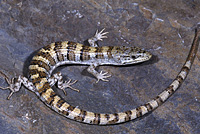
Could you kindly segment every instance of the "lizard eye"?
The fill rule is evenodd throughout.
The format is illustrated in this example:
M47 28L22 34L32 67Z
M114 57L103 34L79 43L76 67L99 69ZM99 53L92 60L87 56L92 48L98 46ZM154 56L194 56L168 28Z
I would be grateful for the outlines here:
M136 56L131 56L132 59L136 59Z

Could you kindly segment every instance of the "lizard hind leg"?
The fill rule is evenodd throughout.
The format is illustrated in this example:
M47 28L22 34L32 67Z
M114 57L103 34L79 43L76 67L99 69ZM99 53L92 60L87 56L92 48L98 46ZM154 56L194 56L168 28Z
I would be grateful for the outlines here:
M66 96L66 93L65 88L69 88L75 91L79 92L79 90L75 88L71 87L73 86L70 86L74 84L78 81L76 80L73 82L72 83L70 78L69 81L63 81L63 78L60 72L56 72L58 73L53 74L53 76L48 79L48 81L50 84L50 86L52 86L56 84L57 83L58 88L62 90Z
M4 78L8 84L10 86L6 87L0 87L0 88L4 90L6 89L10 89L11 92L7 98L7 99L11 99L10 98L13 94L14 93L19 91L21 87L22 84L31 91L34 92L36 91L36 89L33 84L32 82L28 81L28 80L27 78L22 76L18 76L18 78L13 78L10 80L4 73L0 71L0 75L4 77Z

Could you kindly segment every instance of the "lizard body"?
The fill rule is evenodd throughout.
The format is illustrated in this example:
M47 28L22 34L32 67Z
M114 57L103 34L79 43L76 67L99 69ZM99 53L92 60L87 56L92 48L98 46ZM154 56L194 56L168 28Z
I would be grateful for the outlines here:
M199 31L197 32L192 46L186 62L180 72L172 83L160 94L157 97L143 105L140 106L134 109L123 112L111 114L94 113L89 111L86 111L70 105L58 95L54 91L51 87L57 82L58 84L58 88L62 89L65 93L64 89L68 87L74 90L79 91L76 89L70 86L76 82L69 83L71 81L64 82L60 73L59 72L51 76L52 71L57 67L64 64L80 64L89 65L87 70L97 78L97 82L100 80L105 81L109 81L105 78L111 77L107 73L97 72L94 68L100 65L122 65L133 64L145 61L151 59L151 54L141 49L136 47L115 46L111 46L97 47L96 41L106 37L102 30L100 33L96 32L95 36L88 40L91 46L85 46L81 44L69 41L53 43L39 50L39 51L33 58L30 64L29 69L30 81L26 77L20 76L14 82L14 78L10 81L7 76L1 73L3 75L10 86L2 89L10 89L12 93L8 96L8 100L14 92L18 92L22 84L30 90L34 92L45 104L53 110L62 115L73 120L90 124L97 124L101 125L122 123L140 117L149 112L155 109L168 99L178 88L186 77L189 72L197 51L199 39Z

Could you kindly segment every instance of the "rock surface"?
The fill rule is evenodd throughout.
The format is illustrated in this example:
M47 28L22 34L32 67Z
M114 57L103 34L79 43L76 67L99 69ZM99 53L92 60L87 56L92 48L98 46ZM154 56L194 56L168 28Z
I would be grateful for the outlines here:
M67 97L60 91L58 91L69 103L80 108L96 112L110 113L128 110L145 103L153 98L159 93L166 88L175 77L184 63L190 48L194 35L194 29L200 18L200 2L196 0L192 1L170 0L164 0L160 1L154 0L145 1L133 0L129 1L123 0L88 0L84 1L80 0L67 0L63 1L59 0L30 1L10 0L6 1L2 0L0 4L0 71L2 71L11 77L23 74L26 76L27 68L31 58L38 49L52 42L59 41L69 40L81 43L95 34L95 30L105 28L109 32L108 37L103 42L99 42L99 46L108 45L114 46L119 45L133 46L134 45L143 48L151 52L155 56L151 60L145 63L126 67L104 66L99 67L99 70L108 71L112 76L109 82L103 82L95 83L96 79L90 76L85 70L86 66L63 66L57 69L65 76L78 81L75 87L82 91L78 93L67 89ZM23 87L19 92L14 94L9 101L5 99L9 95L9 90L0 90L0 134L28 133L47 134L51 133L86 134L101 134L108 133L121 134L170 133L177 134L181 133L194 134L200 133L200 84L200 48L191 71L186 80L178 91L165 103L150 114L142 118L118 125L100 126L83 124L64 118L48 108L32 93ZM7 86L2 76L0 79L0 86Z

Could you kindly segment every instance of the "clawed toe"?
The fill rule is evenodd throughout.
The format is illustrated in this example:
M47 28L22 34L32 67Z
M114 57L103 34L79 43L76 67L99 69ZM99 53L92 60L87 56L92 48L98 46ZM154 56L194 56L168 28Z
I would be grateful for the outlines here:
M6 98L9 100L11 96L12 96L15 91L13 90L12 89L10 86L8 87L0 87L0 89L4 90L9 89L10 89L11 92L10 93L8 97Z
M11 91L8 97L7 96L8 101L10 98L13 94L13 93L18 91L19 90L14 90L14 86L13 88L14 84L14 79L13 77L10 81L8 77L8 76L4 74L4 73L0 71L0 76L1 74L2 78L3 76L9 86L7 87L0 87L3 91L4 90L9 89Z
M105 75L109 73L107 72L103 73L102 71L98 74L96 83L98 83L100 80L108 82L110 80L105 79L111 77L111 75Z
M81 91L77 89L72 87L73 86L70 86L74 84L78 81L76 80L73 82L72 83L70 78L69 81L65 81L61 87L58 87L64 92L65 96L66 94L65 88L69 88L75 91L79 92Z
M101 42L103 38L107 38L107 36L103 36L109 32L103 32L105 29L106 28L102 29L99 33L97 29L95 36L97 39L97 40L101 40Z

